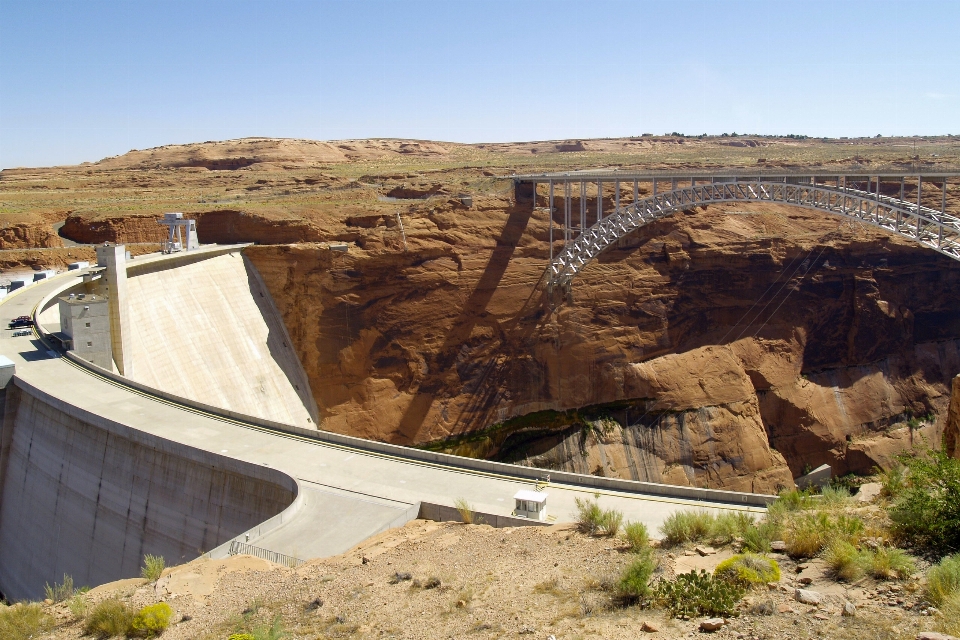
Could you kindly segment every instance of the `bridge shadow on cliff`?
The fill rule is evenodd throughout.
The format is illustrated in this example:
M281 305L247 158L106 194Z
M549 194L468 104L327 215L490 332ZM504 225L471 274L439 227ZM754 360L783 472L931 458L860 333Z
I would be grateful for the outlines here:
M430 371L443 372L454 366L458 351L456 347L468 339L497 289L533 214L532 207L514 206L497 239L495 248L474 289L462 307L434 361L430 363ZM414 442L435 399L440 383L425 381L408 406L399 424L399 432L406 443Z

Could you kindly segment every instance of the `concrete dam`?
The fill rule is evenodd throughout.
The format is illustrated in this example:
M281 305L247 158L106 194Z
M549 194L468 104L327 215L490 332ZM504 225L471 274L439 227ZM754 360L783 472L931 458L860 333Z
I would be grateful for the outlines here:
M3 426L0 435L0 591L10 600L41 597L44 585L71 575L77 584L93 585L137 574L144 554L162 555L168 564L235 553L254 553L276 561L294 561L343 553L365 538L415 518L454 519L454 501L463 497L494 526L571 521L577 497L600 494L603 504L655 529L674 510L702 505L711 509L761 510L771 496L647 483L558 472L446 455L324 432L309 383L278 312L258 273L239 246L212 246L124 261L122 247L112 248L100 265L68 272L17 291L0 303L0 316L6 322L28 315L37 321L31 335L4 333L0 339ZM542 522L533 520L513 503L518 491L538 491L547 505ZM109 301L111 330L83 337L84 326L95 329L91 308ZM77 355L85 348L97 350L97 340L107 340L105 367ZM63 303L77 312L67 336L60 322Z

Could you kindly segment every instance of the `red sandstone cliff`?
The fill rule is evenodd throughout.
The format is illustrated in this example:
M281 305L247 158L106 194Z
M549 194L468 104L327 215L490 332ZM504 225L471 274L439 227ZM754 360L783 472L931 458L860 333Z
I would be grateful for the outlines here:
M383 219L355 229L356 245L345 255L314 244L252 247L249 252L282 311L311 381L326 429L394 442L420 444L451 438L450 450L641 479L767 491L826 461L839 473L867 472L919 438L938 442L945 422L949 380L960 368L960 265L878 231L853 226L828 216L779 205L716 207L679 214L639 230L574 280L574 302L550 309L538 285L547 261L546 218L491 198L466 211L448 206L405 219L410 252L400 250L399 234ZM608 428L583 430L584 416L558 418L551 412L594 406L601 413ZM917 431L906 426L907 417L941 415ZM507 426L478 436L478 431L500 423ZM624 405L636 412L617 418Z

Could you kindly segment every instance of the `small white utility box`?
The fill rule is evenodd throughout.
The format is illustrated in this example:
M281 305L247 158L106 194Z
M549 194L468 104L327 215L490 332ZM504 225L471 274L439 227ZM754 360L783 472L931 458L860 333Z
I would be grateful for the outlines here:
M547 493L525 490L520 490L514 495L515 505L515 515L541 521L546 520L546 502L548 495Z
M5 356L0 355L0 388L5 388L15 373L15 363Z

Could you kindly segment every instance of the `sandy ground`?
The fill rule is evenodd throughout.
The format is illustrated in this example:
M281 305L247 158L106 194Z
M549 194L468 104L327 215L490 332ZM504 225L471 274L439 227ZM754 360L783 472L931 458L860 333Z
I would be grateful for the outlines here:
M371 539L342 556L310 562L294 570L244 555L218 561L200 560L167 570L156 584L137 579L101 585L85 596L91 604L114 595L138 607L163 599L175 609L175 622L163 635L164 639L225 638L232 632L253 629L279 618L288 638L550 638L684 638L699 634L699 620L671 620L663 611L617 606L609 587L632 557L621 541L583 536L570 525L536 528L494 529L488 526L415 521ZM853 585L839 585L827 577L819 560L798 564L776 553L782 568L782 581L747 594L740 614L713 636L732 639L761 638L914 638L919 630L933 630L937 620L919 613L919 580L882 584L867 578ZM691 547L657 551L662 576L693 569L711 570L732 552L728 547L703 557ZM49 606L62 625L44 638L82 638L80 624L63 604ZM819 607L804 606L793 598L797 585L820 592L825 598ZM774 615L751 615L751 606L771 602ZM841 616L842 605L849 600L858 607L855 618ZM410 580L391 580L397 572L410 574ZM439 587L425 588L430 578L439 578Z

